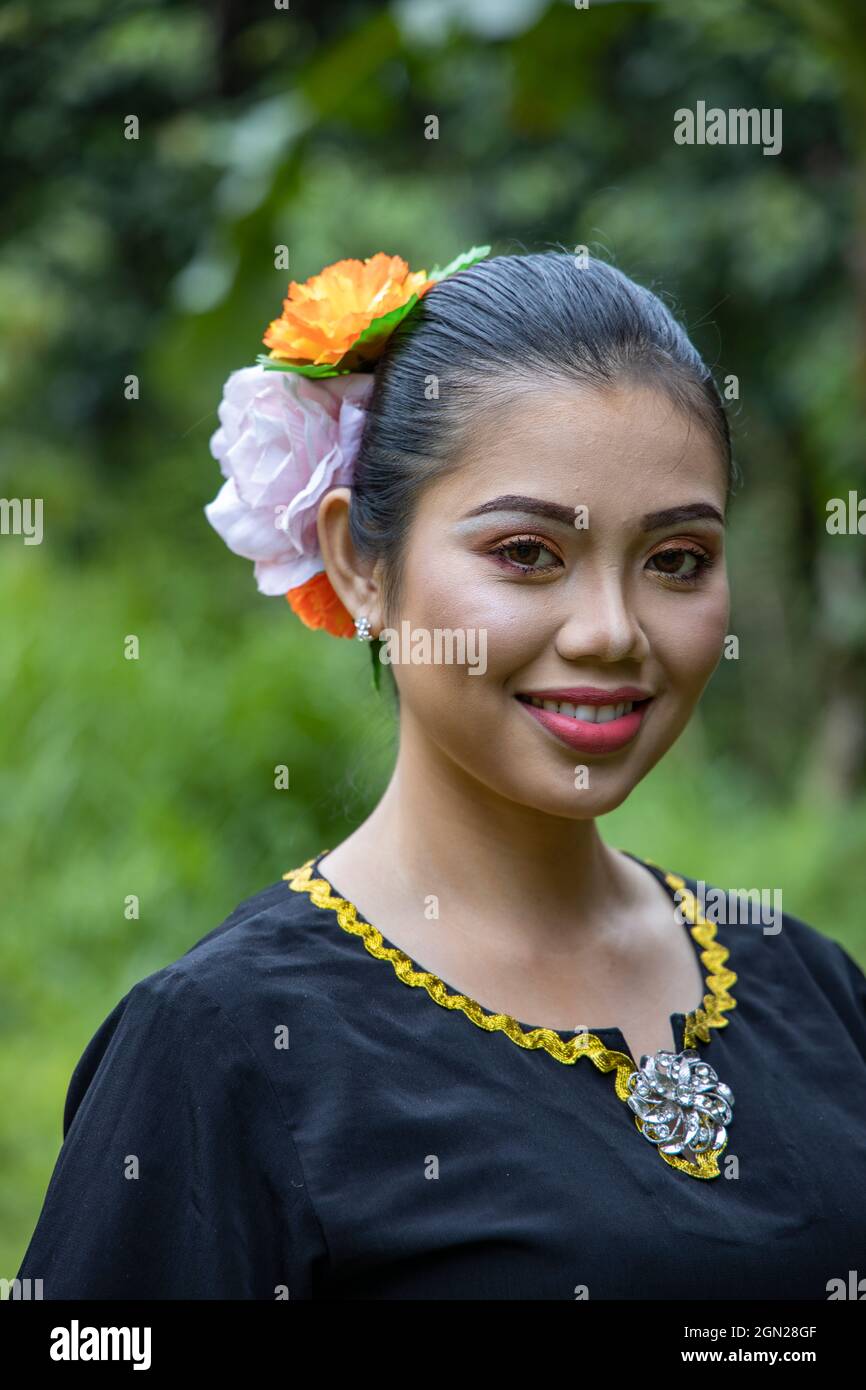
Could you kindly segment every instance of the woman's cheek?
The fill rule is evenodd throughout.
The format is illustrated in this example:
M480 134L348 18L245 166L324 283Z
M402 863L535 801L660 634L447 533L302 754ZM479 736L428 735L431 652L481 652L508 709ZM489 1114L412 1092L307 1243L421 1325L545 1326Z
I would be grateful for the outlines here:
M404 589L403 618L408 618L413 629L424 628L432 633L437 629L462 630L484 635L490 664L509 659L511 653L521 659L520 650L541 628L540 614L531 612L524 592L521 604L519 586L497 581L497 576L480 574L477 559L467 564L466 556L459 556L448 565L432 567L420 575L412 574Z
M716 594L708 594L703 602L690 601L668 606L662 615L657 614L647 631L653 655L667 671L668 678L676 686L698 697L721 659L728 630L729 607L726 585Z

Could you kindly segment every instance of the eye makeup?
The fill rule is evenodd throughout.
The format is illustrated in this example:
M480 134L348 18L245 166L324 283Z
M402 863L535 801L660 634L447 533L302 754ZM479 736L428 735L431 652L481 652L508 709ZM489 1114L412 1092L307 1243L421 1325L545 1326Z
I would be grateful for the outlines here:
M694 569L686 574L677 574L662 570L649 571L677 584L697 585L702 578L715 562L714 557L708 552L692 543L681 542L677 544L667 544L650 556L647 563L668 556L691 556L695 561Z
M500 558L503 563L524 573L548 573L558 568L564 568L564 563L558 555L543 538L533 535L519 535L500 543L485 553ZM557 563L540 567L535 565L528 556L524 555L524 561L508 559L509 552L521 551L536 551L552 556Z
M483 551L505 569L525 575L547 575L565 568L564 560L546 539L535 534L528 533L510 537ZM697 586L715 562L713 555L694 542L685 540L677 543L666 542L648 558L646 569L661 579L677 585ZM694 567L687 572L680 574L660 568L650 568L652 562L662 560L668 557L680 557L680 565L685 558L691 558ZM536 561L543 555L551 556L553 562L539 565Z

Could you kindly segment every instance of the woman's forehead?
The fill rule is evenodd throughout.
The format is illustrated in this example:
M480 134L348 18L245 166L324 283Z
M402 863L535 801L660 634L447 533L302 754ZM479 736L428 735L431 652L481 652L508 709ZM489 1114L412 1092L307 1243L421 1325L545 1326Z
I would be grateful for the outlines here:
M684 412L661 391L637 385L600 391L578 388L554 392L534 391L506 403L500 412L486 413L478 429L469 433L454 468L440 478L430 491L429 504L464 512L504 495L537 497L569 509L592 500L624 513L691 502L702 497L724 511L725 472L716 441L697 419Z

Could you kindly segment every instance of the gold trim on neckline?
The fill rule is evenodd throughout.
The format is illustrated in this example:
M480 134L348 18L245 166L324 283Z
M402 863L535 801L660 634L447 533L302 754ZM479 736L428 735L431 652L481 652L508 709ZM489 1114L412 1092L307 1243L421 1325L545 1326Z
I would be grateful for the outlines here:
M626 1053L608 1048L596 1034L582 1032L565 1042L557 1031L541 1026L528 1031L511 1015L491 1012L469 997L451 990L432 972L419 969L413 960L399 948L387 945L381 932L363 918L352 902L336 894L327 878L312 876L313 865L331 851L327 849L282 876L293 891L307 894L316 907L334 912L341 929L360 938L368 952L378 960L389 960L399 980L410 986L424 988L434 1002L447 1009L462 1011L474 1024L487 1031L502 1031L520 1048L545 1050L557 1061L569 1065L586 1055L603 1074L613 1071L616 1095L624 1102L628 1099L627 1079L638 1066ZM700 1007L685 1016L683 1049L694 1047L696 1041L710 1042L710 1029L726 1027L730 1021L723 1014L737 1005L728 988L738 980L736 974L724 965L731 952L716 940L716 924L705 919L699 911L697 900L681 876L669 873L647 858L643 862L661 871L668 886L680 893L680 910L689 923L691 936L703 948L699 956L706 969L707 992ZM718 1160L724 1148L719 1153L698 1155L694 1162L658 1151L666 1163L697 1178L713 1178L720 1175ZM633 1116L639 1132L643 1127L639 1116Z

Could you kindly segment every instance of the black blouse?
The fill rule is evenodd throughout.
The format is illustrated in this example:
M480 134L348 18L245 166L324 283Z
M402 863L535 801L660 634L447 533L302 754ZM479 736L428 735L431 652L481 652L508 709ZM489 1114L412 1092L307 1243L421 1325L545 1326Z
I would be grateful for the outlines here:
M706 976L707 992L695 1013L671 1017L677 1045L694 1049L734 1095L733 1114L720 1153L666 1158L628 1102L632 1062L621 1030L605 1026L580 1035L533 1026L482 1008L396 950L316 869L325 851L245 902L182 957L133 986L97 1030L72 1075L65 1107L63 1145L18 1278L42 1278L45 1299L826 1299L851 1270L866 1271L866 975L839 944L787 913L777 934L763 932L759 921L718 927L700 917L696 883L638 859L674 894L683 889L689 929Z

